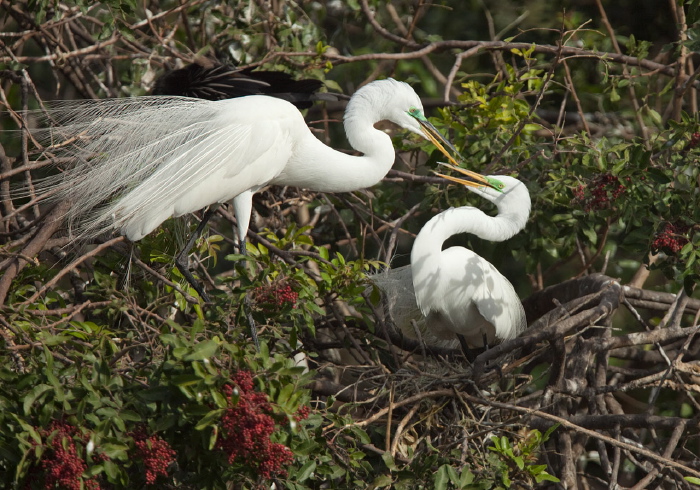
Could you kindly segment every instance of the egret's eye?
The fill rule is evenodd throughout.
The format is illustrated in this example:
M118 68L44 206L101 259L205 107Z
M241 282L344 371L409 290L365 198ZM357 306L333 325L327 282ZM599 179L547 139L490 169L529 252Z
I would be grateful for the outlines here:
M409 115L415 118L420 120L425 119L425 117L420 109L419 109L415 107L411 107L407 112Z
M486 177L489 183L492 188L499 191L503 191L505 188L505 184L499 180L494 178Z

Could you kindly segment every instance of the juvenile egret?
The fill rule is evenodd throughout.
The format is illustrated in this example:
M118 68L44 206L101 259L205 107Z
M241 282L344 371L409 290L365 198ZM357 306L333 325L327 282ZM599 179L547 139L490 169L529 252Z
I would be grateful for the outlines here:
M40 141L56 144L50 149L54 155L73 156L73 165L57 176L40 183L38 187L54 200L66 199L72 203L67 217L71 229L80 239L116 230L134 242L141 239L170 217L184 215L211 205L233 200L238 216L239 239L245 239L252 205L252 194L268 184L278 184L325 192L347 192L374 185L384 177L395 161L394 149L388 134L375 128L374 123L389 120L432 141L450 160L455 161L442 144L452 147L425 118L420 98L408 84L391 79L368 83L352 96L345 111L344 124L349 143L363 156L352 156L326 146L311 133L298 109L290 102L269 96L257 95L214 101L181 97L156 96L64 102L57 104L48 112L54 127L33 132ZM201 287L195 286L205 300L206 295Z
M472 233L483 239L501 242L512 237L525 227L531 208L530 196L524 184L517 179L507 176L491 176L477 182L445 175L441 177L463 184L471 191L494 203L499 213L493 218L475 207L465 206L446 210L429 220L418 233L412 249L411 265L374 276L374 281L386 293L394 322L405 335L416 338L411 320L415 321L428 345L446 346L461 336L471 348L516 337L526 326L524 309L511 283L490 263L469 249L458 246L442 249L444 242L451 236L461 233ZM473 178L472 173L451 165L450 167Z

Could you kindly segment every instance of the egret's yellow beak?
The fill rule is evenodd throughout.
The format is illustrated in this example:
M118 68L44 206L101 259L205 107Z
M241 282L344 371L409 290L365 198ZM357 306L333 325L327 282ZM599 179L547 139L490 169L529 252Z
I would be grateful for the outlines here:
M455 155L460 155L454 146L424 117L416 117L426 138L434 144L447 158L453 165L458 165L458 163L453 156L447 151L445 147L449 148Z
M491 177L489 177L452 165L442 162L438 162L439 164L464 175L467 178L463 178L442 174L435 171L436 175L456 183L472 187L489 187L501 193L505 185L498 180Z

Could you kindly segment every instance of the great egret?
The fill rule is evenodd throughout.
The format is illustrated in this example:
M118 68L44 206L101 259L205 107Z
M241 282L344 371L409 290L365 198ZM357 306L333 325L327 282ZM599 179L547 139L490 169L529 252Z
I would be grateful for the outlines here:
M488 184L441 174L445 178L464 185L471 191L496 204L499 213L493 218L479 209L469 206L448 209L430 219L419 232L413 245L411 256L411 265L377 275L372 279L386 293L394 323L407 336L415 338L414 320L427 344L437 346L454 345L457 336L462 336L470 348L516 337L527 325L522 304L510 282L490 263L469 249L458 246L442 249L443 243L451 236L461 233L472 233L481 238L493 241L503 241L512 237L525 227L531 208L530 196L524 184L517 179L507 176L489 176L485 178ZM472 178L473 174L458 167L448 166Z
M72 166L57 176L40 183L38 187L54 200L68 199L72 204L67 215L71 230L81 239L116 230L134 242L141 239L170 217L184 215L211 205L233 200L238 216L238 235L244 241L250 217L253 193L269 184L289 185L322 192L346 192L374 185L385 176L395 160L394 149L388 134L373 127L378 121L389 120L432 141L452 162L456 163L443 144L455 150L425 118L420 98L409 85L389 78L366 84L352 96L345 111L344 124L349 143L363 156L352 156L326 146L311 133L298 109L288 101L262 95L212 101L190 98L157 96L64 102L56 104L48 113L55 126L34 132L40 141L57 143L50 149L53 154L74 156ZM203 288L193 285L206 300Z
M266 95L289 101L299 109L310 108L314 100L338 100L338 96L324 93L316 93L323 85L323 81L312 79L294 80L291 75L283 72L246 69L240 69L205 58L201 58L185 67L167 72L155 80L152 95L178 96L211 100L221 100L252 95ZM206 302L210 301L207 294L189 270L189 252L218 206L210 206L209 210L204 214L199 225L177 257L175 262L178 269ZM252 212L252 192L246 191L232 199L233 211L237 221L236 233L240 253L246 254L245 240Z

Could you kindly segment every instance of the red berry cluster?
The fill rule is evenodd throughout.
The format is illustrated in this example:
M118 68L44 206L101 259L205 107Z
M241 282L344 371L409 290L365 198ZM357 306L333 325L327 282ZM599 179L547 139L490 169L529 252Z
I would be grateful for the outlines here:
M253 391L254 387L254 383L252 375L249 371L242 370L236 372L231 378L234 384L238 386L240 390L246 393ZM227 385L224 389L228 391L231 387Z
M584 211L589 212L611 207L613 202L626 190L625 186L620 183L618 177L606 173L598 176L586 186L580 184L574 191L574 201L578 204L583 205Z
M285 476L287 472L282 468L293 461L293 453L282 444L270 442L270 437L275 429L275 421L272 416L273 412L265 394L253 391L253 384L252 375L246 371L240 371L232 378L238 389L238 401L236 405L226 410L221 420L223 431L222 437L217 441L217 447L228 455L229 464L236 462L257 469L260 476L264 479L268 479L276 475ZM230 405L234 404L234 386L228 385L223 388Z
M253 296L257 304L269 305L280 308L288 304L295 308L297 307L296 303L298 298L298 293L294 291L289 284L279 285L272 284L256 287L253 291Z
M700 145L700 132L694 132L689 143L690 148L694 148L698 146L699 143Z
M303 406L299 408L294 416L294 420L297 422L307 419L310 413L310 407L306 406Z
M159 436L155 434L147 437L144 429L139 429L132 434L137 453L137 458L143 461L145 467L146 481L146 485L153 485L160 474L167 477L167 470L170 464L176 460L176 451L171 448L168 442L164 440Z
M46 442L46 446L38 466L31 470L27 480L39 480L43 475L44 488L48 489L57 488L72 490L79 490L83 488L90 490L99 490L101 485L93 478L83 480L82 476L88 466L80 455L77 442L86 442L89 438L88 434L81 435L78 428L62 421L53 421L48 429L37 428L37 431ZM95 456L100 460L108 459L105 454Z
M686 235L690 228L688 226L678 223L665 223L663 227L657 232L651 246L652 251L657 252L662 251L668 255L675 255L688 243L688 239Z

